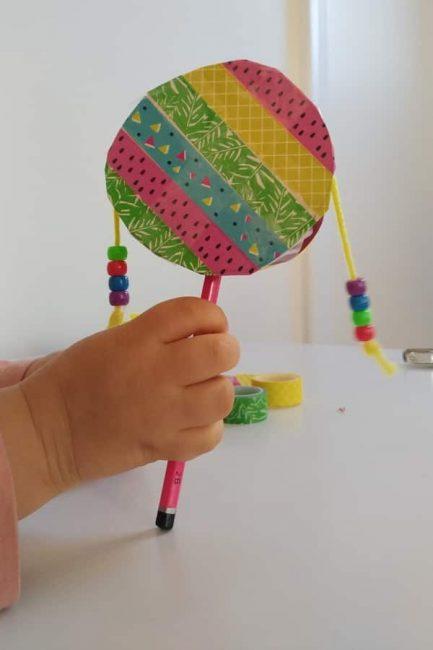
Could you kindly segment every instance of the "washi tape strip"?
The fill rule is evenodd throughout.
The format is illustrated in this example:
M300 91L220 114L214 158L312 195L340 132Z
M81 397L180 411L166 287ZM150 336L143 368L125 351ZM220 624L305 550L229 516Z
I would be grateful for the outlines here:
M181 76L150 91L150 96L179 128L195 147L236 191L265 219L278 236L289 248L296 244L306 231L314 225L315 220L306 208L289 191L282 182L229 126L204 100L184 77Z
M200 206L193 202L180 186L172 182L166 172L157 165L147 153L140 148L127 132L121 129L108 153L107 163L160 218L215 275L238 274L246 271L251 273L258 268L234 243L231 239L212 222Z
M210 106L216 111L239 136L263 161L273 172L280 177L285 185L299 195L315 215L321 217L329 207L332 173L320 162L278 121L266 109L253 95L242 86L222 64L212 65L188 73L185 77Z
M133 236L156 255L173 263L178 264L194 272L205 275L211 275L212 272L157 215L153 212L149 206L140 199L123 179L112 169L107 165L105 170L106 178L107 193L123 222Z
M254 264L267 265L287 250L286 244L278 238L268 226L267 222L258 214L251 207L193 146L179 130L148 98L144 98L133 114L125 122L123 127L135 141L165 172L207 215L250 259Z
M271 114L323 165L333 174L335 169L333 150L328 130L322 116L304 93L276 69L247 60L237 60L223 64L233 75Z
M235 387L235 396L233 408L229 415L223 420L227 423L234 424L248 424L260 422L266 420L268 413L268 407L266 394L264 390L258 387L240 385Z

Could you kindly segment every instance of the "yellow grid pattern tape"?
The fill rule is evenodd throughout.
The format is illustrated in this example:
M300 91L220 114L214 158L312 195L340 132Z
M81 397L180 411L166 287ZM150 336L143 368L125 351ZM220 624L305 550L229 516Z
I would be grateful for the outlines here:
M294 195L299 197L316 219L322 218L329 206L332 174L279 122L236 80L223 65L213 65L190 72L184 76L202 97L228 125L263 161L281 180Z
M276 408L293 407L302 403L303 399L303 388L302 379L299 375L292 373L266 373L264 374L237 374L236 377L240 384L245 386L250 385L262 388L266 391L268 399L268 404L269 408Z

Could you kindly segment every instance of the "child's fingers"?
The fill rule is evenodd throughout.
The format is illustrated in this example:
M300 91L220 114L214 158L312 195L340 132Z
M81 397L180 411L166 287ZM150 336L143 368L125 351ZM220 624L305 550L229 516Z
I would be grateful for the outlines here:
M234 397L234 388L230 381L225 377L219 376L198 384L190 385L182 391L182 402L181 406L182 414L182 419L185 423L185 426L205 426L222 419L228 415L232 408Z
M131 323L135 327L145 329L146 333L153 331L161 342L169 343L194 335L223 332L227 331L227 319L220 307L199 298L184 297L167 301L155 306Z
M181 430L176 434L171 443L164 448L164 455L161 460L189 461L198 456L212 450L218 445L222 438L223 432L223 422L221 420L210 425L203 427L195 427Z
M169 362L166 367L170 375L170 379L183 386L199 383L207 380L229 370L235 366L239 359L239 345L237 339L227 333L209 334L194 337L173 343L166 348L166 352Z

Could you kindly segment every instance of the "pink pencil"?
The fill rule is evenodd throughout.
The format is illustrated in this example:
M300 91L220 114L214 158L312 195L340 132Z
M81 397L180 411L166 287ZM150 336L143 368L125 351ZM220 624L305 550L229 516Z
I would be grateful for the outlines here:
M180 494L185 463L176 461L169 461L167 465L155 524L163 530L169 530L173 528L179 498ZM218 298L221 276L205 276L201 296L201 298L211 302L216 303Z

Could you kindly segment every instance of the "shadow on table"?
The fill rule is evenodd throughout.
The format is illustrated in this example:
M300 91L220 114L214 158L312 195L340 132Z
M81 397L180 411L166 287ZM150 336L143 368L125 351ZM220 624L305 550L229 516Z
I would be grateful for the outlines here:
M144 531L118 537L85 539L76 540L52 539L34 535L26 535L22 541L21 548L22 568L21 566L22 587L21 600L40 598L46 593L60 588L65 591L76 589L78 583L82 587L102 573L106 573L111 567L124 562L126 549L130 553L133 547L140 547L144 541L149 541L164 534L157 527Z

